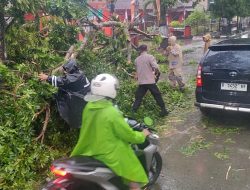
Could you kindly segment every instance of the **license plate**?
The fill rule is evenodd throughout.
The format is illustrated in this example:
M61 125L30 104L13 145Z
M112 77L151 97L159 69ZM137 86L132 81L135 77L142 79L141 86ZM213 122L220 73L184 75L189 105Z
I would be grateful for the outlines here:
M225 90L236 91L247 91L247 84L232 83L221 83L221 90Z

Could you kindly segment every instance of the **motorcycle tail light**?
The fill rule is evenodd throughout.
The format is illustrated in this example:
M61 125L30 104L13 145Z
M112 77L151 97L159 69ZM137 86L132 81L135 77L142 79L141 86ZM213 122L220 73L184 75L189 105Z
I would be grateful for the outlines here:
M62 168L56 168L55 166L51 166L51 172L58 176L64 176L68 173Z

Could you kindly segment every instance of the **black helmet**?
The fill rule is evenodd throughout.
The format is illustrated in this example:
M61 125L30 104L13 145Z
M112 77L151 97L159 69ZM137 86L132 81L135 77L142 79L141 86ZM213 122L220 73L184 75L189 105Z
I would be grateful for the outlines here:
M137 48L140 53L145 52L143 51L147 51L147 45L143 44L144 45L141 45Z
M78 68L75 60L70 60L65 64L63 65L63 69L68 73L73 73L79 70L78 69Z

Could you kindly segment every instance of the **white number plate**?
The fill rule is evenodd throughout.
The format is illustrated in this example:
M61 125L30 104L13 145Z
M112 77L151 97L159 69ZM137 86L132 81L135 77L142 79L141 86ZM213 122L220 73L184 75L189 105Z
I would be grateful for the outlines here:
M232 83L221 83L221 90L225 90L236 91L247 91L247 84Z

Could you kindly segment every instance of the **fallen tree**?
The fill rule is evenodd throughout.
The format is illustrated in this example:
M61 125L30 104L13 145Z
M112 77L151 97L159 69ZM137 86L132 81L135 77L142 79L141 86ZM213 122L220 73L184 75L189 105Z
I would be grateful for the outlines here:
M90 80L99 73L110 73L116 75L120 81L121 87L116 102L125 115L129 115L134 97L134 93L137 85L133 77L134 68L133 64L128 64L128 57L125 53L127 50L127 33L123 31L130 29L117 23L117 38L108 38L100 31L96 31L94 34L87 37L88 41L68 44L68 50L59 47L65 47L65 42L70 42L73 37L70 34L75 35L74 30L63 24L61 26L55 25L48 29L49 33L45 36L40 34L33 22L19 26L12 26L6 38L7 42L8 57L9 61L4 64L0 63L0 102L1 106L0 111L0 167L0 185L2 190L17 189L37 189L42 181L46 179L51 161L59 157L68 156L76 142L79 131L69 129L67 125L61 120L55 108L55 103L53 99L53 95L57 90L47 83L41 83L36 76L42 71L49 74L66 60L70 58L76 58L79 66L85 73ZM177 105L181 105L184 101L183 94L176 92L169 87L166 82L159 84L161 90L170 109ZM146 96L144 102L136 116L138 120L150 115L154 119L158 119L157 115L158 111L152 96ZM131 60L135 59L137 52L131 48ZM63 30L60 32L69 34L63 36L52 30Z

